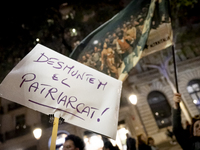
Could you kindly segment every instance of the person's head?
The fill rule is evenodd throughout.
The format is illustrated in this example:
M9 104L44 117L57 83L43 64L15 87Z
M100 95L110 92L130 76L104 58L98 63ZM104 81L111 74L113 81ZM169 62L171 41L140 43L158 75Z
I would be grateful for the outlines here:
M90 53L86 53L86 59L89 59L92 55Z
M98 52L98 49L95 45L94 50L96 52Z
M110 141L106 141L105 143L104 141L104 150L115 150L115 148Z
M191 131L192 131L193 136L199 136L200 138L200 116L198 115L196 116L192 119L192 126L190 127L192 127Z
M148 143L148 145L152 146L156 143L154 143L154 139L151 137L149 137L147 141Z
M123 38L123 30L121 30L121 31L117 33L118 38L121 39Z
M103 46L104 49L108 48L107 47L107 43L105 42Z
M129 138L130 137L129 133L126 133L126 137Z
M83 140L79 137L75 135L68 135L65 139L65 143L63 145L63 150L84 150L85 145Z
M185 123L186 126L190 125L189 121L186 120Z
M127 27L125 22L123 25L123 28L126 28Z
M84 61L86 60L86 56L84 54L82 57L83 62Z
M137 136L138 142L138 144L142 144L145 143L146 144L147 139L145 135L143 134L141 134Z
M116 33L113 33L112 37L115 38L116 38Z

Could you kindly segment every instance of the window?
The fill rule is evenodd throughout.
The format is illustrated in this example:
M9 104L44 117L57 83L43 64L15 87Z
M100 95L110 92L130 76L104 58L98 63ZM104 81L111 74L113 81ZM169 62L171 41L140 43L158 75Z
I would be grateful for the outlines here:
M188 83L187 90L190 95L192 99L194 104L195 104L199 111L200 111L200 79L194 79L196 80L192 80Z
M24 114L16 116L16 128L17 130L24 129L26 128L26 124L25 115Z
M155 119L157 124L159 128L163 128L168 126L171 125L171 108L166 98L163 93L162 93L158 91L154 91L150 93L149 92L148 98L148 102Z

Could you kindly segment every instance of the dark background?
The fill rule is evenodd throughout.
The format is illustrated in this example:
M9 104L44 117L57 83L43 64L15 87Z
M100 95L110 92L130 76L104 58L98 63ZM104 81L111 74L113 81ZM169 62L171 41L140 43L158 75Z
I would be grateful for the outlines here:
M68 56L76 46L75 43L82 40L91 32L111 18L126 6L127 6L130 0L93 0L95 1L87 0L74 0L66 1L68 0L40 1L35 1L32 0L28 1L8 1L0 2L0 81L2 81L5 76L38 42L58 52ZM172 19L172 24L174 31L183 26L187 26L189 29L192 24L196 24L200 22L200 4L199 0L189 0L187 1L171 0L171 5L170 7ZM71 36L70 31L73 27L77 30L77 36ZM64 10L69 10L64 14L68 14L68 19L64 19L62 14ZM35 41L38 37L41 41Z

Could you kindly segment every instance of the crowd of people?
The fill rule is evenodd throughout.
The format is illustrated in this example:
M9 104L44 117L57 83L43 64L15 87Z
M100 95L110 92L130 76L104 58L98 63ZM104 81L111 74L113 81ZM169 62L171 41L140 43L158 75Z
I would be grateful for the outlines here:
M168 127L166 133L172 140L176 140L182 148L184 150L200 150L200 115L196 115L193 119L192 117L192 124L190 124L187 120L184 128L182 125L181 120L181 115L180 102L182 101L181 94L177 93L175 93L173 98L174 102L174 106L172 111L173 113L172 121L173 121L172 127L173 131L171 131ZM143 134L141 134L137 136L137 140L129 135L128 133L127 136L127 141L126 139L127 150L159 150L159 149L155 144L154 139L151 137L147 137ZM79 137L75 135L68 135L65 140L65 142L63 145L63 150L84 150L85 145L83 140ZM109 140L105 140L107 141L104 141L104 145L103 149L106 150L119 150L119 146L113 146L113 145Z
M127 150L159 150L155 145L154 140L152 137L149 137L147 140L146 138L143 134L139 135L137 141L138 139L138 142L133 138L128 135L130 134L127 134L127 138L126 142ZM63 150L84 150L85 146L85 144L83 140L79 137L75 135L71 134L72 135L68 135L65 139L65 141L63 145ZM103 150L120 150L118 146L113 146L113 144L106 138L108 140L104 140L104 145Z
M141 34L143 29L144 23L145 18L147 13L148 8L143 8L141 13L136 16L131 15L130 18L124 21L121 26L119 26L114 30L106 33L106 34L102 39L101 37L101 42L98 38L98 42L96 45L91 44L87 49L91 49L82 53L78 61L90 67L105 73L113 77L118 78L118 70L120 67L125 56L133 51L133 49L137 43L138 38Z
M155 141L154 140L152 137L148 137L143 134L141 134L137 136L137 140L136 140L132 137L130 137L127 133L127 139L126 143L127 147L127 150L159 150L159 148L155 145Z

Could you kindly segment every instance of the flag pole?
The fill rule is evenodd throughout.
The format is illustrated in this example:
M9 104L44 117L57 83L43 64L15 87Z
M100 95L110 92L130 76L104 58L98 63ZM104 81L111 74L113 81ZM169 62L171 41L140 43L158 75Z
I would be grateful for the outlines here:
M54 118L53 127L52 131L51 142L50 150L55 150L56 146L57 133L58 129L59 118L55 117Z
M176 88L176 92L179 93L178 83L177 74L176 62L175 58L175 54L174 43L172 46L173 59L174 69L175 84ZM191 123L191 118L192 118L190 113L185 104L184 101L181 101L180 104L180 106L185 115L187 120Z
M172 44L172 50L173 58L174 70L175 84L177 93L179 93L178 85L177 74L176 62L175 57L175 53L174 44Z

